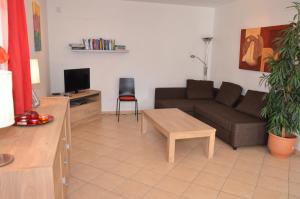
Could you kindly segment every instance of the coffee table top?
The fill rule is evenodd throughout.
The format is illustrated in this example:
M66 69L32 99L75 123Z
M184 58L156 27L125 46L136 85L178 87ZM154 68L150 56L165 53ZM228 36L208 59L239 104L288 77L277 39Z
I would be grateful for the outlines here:
M180 110L176 108L171 108L169 109L158 109L144 110L143 113L149 119L165 131L170 133L181 132L191 132L208 131L215 130L214 128L195 118Z

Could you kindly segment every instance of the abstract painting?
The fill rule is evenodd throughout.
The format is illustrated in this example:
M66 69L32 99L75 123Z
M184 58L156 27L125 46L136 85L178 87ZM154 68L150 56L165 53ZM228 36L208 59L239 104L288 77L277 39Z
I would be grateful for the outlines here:
M37 2L33 0L32 2L33 18L34 36L34 41L35 51L40 51L42 50L41 41L41 30L40 17L41 19L40 7Z
M278 57L278 53L274 51L275 48L274 39L281 36L281 31L289 27L289 25L280 25L278 26L274 26L257 28L243 29L241 31L240 59L239 69L259 71L264 72L269 72L268 68L267 63L269 57Z

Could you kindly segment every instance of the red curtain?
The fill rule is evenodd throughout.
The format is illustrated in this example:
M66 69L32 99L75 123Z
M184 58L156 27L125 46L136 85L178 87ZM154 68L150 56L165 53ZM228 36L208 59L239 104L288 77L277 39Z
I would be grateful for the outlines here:
M8 64L8 68L11 72L12 70L13 88L14 106L16 114L21 114L27 111L32 109L32 89L30 73L30 63L29 50L27 29L26 20L25 8L24 4L24 0L7 0L8 16L8 53L10 58Z

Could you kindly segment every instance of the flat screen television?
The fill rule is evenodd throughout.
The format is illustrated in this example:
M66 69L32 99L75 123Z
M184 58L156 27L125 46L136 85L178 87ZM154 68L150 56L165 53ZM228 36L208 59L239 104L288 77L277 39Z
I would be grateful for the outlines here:
M79 93L79 90L89 89L90 87L90 68L82 68L80 69L72 69L64 70L64 77L65 91L66 93L71 92Z

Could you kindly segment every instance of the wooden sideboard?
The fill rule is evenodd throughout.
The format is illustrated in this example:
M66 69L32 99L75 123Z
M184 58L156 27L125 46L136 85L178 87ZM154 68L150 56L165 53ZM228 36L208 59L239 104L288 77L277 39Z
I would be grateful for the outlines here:
M0 153L8 153L14 155L15 159L13 163L9 165L0 168L0 199L65 199L67 190L69 171L69 163L71 147L70 111L69 104L69 98L60 97L41 98L41 105L36 109L40 114L44 113L53 115L55 118L53 122L44 125L32 127L17 127L13 126L8 128L0 129Z
M72 94L70 97L69 95L71 107L70 111L71 113L71 125L75 125L79 123L87 118L101 113L101 91L93 90L83 90L78 93Z

